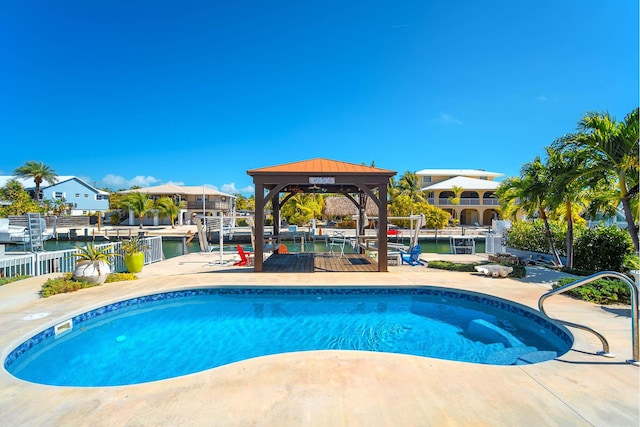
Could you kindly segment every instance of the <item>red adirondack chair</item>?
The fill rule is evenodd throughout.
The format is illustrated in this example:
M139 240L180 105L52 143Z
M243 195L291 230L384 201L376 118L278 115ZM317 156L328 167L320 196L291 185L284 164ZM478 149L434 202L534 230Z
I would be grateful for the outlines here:
M237 245L237 250L240 257L240 260L234 263L233 265L236 266L242 266L253 265L253 260L254 254L255 253L246 251L239 245Z

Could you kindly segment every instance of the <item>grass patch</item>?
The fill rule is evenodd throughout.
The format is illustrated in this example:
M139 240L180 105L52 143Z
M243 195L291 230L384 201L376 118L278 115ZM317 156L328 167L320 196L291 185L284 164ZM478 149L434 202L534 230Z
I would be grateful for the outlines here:
M603 305L616 304L630 304L630 300L631 296L629 287L620 280L612 279L599 279L566 292L564 293L575 298L594 303ZM556 289L582 279L580 278L561 278L557 283L552 285L552 289Z
M44 283L40 292L41 297L46 298L57 294L73 292L82 289L99 286L85 281L77 281L72 278L72 273L66 273L62 276L57 278L50 278ZM110 283L122 281L137 280L137 276L131 273L112 273L106 278L106 283Z
M0 286L17 281L29 278L31 276L26 276L22 275L24 276L6 277L0 278Z
M428 267L438 269L461 272L476 272L475 267L488 264L488 262L468 263L459 263L437 260L428 262ZM526 270L524 266L520 265L514 265L507 263L501 263L501 265L512 267L514 271L507 277L518 278L526 277Z

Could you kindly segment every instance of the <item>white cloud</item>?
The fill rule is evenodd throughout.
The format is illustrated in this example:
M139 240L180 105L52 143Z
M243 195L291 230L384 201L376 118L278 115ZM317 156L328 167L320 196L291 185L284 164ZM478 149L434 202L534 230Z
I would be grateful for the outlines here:
M184 182L178 181L170 181L165 184L170 184L178 186L183 186L185 185Z
M103 177L101 181L107 186L116 189L122 188L126 186L126 181L124 177L119 176L111 174L109 174L104 177Z
M450 114L446 113L440 113L440 114L437 119L435 119L436 122L447 125L462 125L462 121Z
M133 186L146 187L161 181L151 176L137 176L131 179L127 179L123 177L118 175L108 174L101 180L106 186L117 190L118 189L125 188L127 189Z
M223 184L220 191L230 194L235 194L239 193L242 194L253 193L255 188L251 185L244 187L240 189L237 188L234 182L226 184Z

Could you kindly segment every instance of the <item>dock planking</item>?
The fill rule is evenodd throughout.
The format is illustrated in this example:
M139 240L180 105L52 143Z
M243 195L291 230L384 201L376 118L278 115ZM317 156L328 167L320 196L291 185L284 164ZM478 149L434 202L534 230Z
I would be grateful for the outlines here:
M368 256L363 254L345 254L341 256L322 253L291 253L287 254L273 254L263 263L263 272L370 272L377 272L377 262Z

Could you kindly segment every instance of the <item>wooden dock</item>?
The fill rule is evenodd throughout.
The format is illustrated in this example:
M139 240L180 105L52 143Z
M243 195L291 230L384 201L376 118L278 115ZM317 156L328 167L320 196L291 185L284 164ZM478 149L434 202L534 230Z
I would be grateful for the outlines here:
M280 254L274 253L263 263L263 272L291 272L295 273L300 272L377 272L377 261L366 255L362 254L344 254L344 256L334 255L322 253L298 253Z

